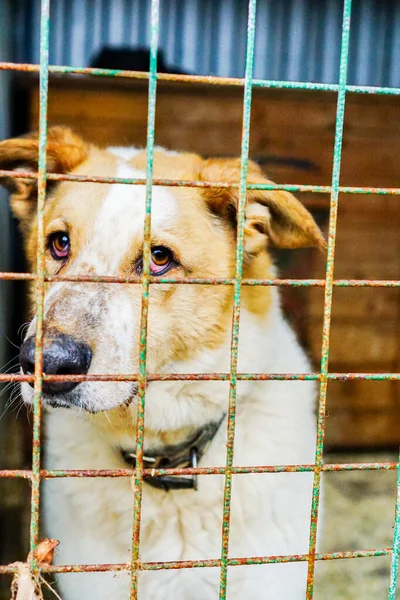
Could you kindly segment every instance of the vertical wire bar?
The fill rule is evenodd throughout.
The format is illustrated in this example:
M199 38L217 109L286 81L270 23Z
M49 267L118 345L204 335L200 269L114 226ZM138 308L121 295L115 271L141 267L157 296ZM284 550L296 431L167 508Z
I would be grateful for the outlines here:
M237 373L241 291L243 259L244 226L245 220L246 191L248 164L252 91L255 39L256 13L256 0L249 0L248 9L248 18L244 96L242 131L240 180L237 219L236 262L234 282L234 291L232 329L230 351L230 381L229 404L227 423L227 447L224 490L220 583L219 600L226 600L227 582L229 539L231 498L232 488L232 471L234 451L235 424L237 391Z
M326 270L326 276L322 341L320 386L318 410L314 479L313 486L309 541L309 552L306 599L312 600L314 592L314 583L316 544L321 482L321 468L322 464L328 373L330 331L333 287L334 259L338 208L340 175L345 103L350 33L351 5L353 0L344 0L341 49L339 83L336 118L331 197Z
M136 461L134 481L134 496L131 575L131 600L136 600L138 592L140 529L141 517L143 474L144 430L145 398L145 392L147 377L146 369L147 359L147 325L148 321L151 239L151 212L155 121L157 74L157 61L159 26L159 0L151 0L151 28L150 61L148 100L147 138L147 159L145 213L144 225L142 303L141 312L138 390L137 422L136 437Z
M48 85L50 0L41 0L40 59L40 84L39 88L40 98L39 123L38 190L37 219L37 274L35 290L36 306L36 328L34 384L33 419L32 475L31 509L30 524L30 550L34 551L38 543L39 527L40 468L41 442L41 403L43 368L43 323L44 301L44 280L45 276L44 255L45 250L44 227L44 211L46 191L46 177L47 173L46 164L47 129ZM32 562L32 570L36 573L37 565L33 557Z
M396 596L396 592L398 571L400 551L400 454L399 457L399 461L397 465L398 474L397 485L397 494L393 540L392 558L391 567L389 589L388 600L395 600Z

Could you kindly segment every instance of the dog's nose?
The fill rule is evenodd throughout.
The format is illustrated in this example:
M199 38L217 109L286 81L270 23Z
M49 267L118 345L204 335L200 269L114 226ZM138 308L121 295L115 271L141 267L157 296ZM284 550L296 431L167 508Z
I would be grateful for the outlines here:
M59 375L86 374L90 366L92 355L90 347L86 344L60 332L54 332L54 329L50 335L44 336L43 345L43 372L48 375ZM21 348L19 357L21 368L25 374L33 374L35 366L35 337L31 337L26 339ZM45 382L44 380L42 387L44 393L51 395L66 393L76 386L77 382L68 381L62 382Z

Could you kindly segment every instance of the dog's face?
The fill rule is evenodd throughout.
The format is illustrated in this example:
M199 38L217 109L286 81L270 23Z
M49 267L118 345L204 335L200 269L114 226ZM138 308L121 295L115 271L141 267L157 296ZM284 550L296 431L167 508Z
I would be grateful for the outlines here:
M46 274L132 277L141 274L145 204L145 187L139 185L66 182L58 183L49 182L44 218L46 243L45 264ZM45 287L43 367L46 374L125 374L138 373L142 287L138 284L55 282ZM237 190L225 188L152 187L150 274L155 277L232 278L235 267ZM232 315L232 285L167 284L150 285L148 322L147 369L149 373L173 372L200 354L219 348L229 339ZM253 191L247 194L244 249L244 277L269 277L270 262L267 250L270 243L280 247L325 246L323 237L309 214L292 195L284 192ZM48 171L123 178L144 178L146 151L125 153L123 157L87 144L68 129L58 127L49 129L47 160ZM52 383L44 383L43 399L48 405L81 408L91 412L108 410L130 402L137 392L137 385L129 382L111 382ZM196 155L170 153L159 150L154 153L154 177L159 178L239 183L241 162L231 159L203 159ZM37 189L35 180L3 180L12 191L11 206L21 224L29 263L35 271L37 235L36 203ZM37 135L0 142L0 169L37 169L38 149ZM269 288L255 290L243 289L243 299L248 310L256 314L268 312ZM26 374L34 370L34 340L36 323L33 318L21 350L21 367ZM268 183L257 166L250 162L248 177L249 183ZM25 402L32 401L33 388L26 383L22 385Z

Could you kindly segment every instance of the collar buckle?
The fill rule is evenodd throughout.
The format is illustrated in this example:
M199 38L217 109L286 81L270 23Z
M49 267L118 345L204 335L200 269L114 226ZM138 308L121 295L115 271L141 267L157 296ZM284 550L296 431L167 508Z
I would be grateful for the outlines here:
M198 460L197 449L195 448L191 448L190 453L190 459L191 465L190 463L191 468L197 468L198 464ZM198 475L196 474L190 476L192 480L193 486L192 486L195 491L199 490L198 489Z
M166 446L153 452L149 450L143 458L144 468L150 469L191 468L197 468L199 461L207 450L225 417L225 413L219 422L213 422L207 424L196 432L189 440L183 443L171 446ZM198 490L198 475L150 475L145 477L144 482L151 486L165 491L187 489ZM121 457L127 463L130 468L134 468L136 464L136 453L131 450L125 450L120 448Z

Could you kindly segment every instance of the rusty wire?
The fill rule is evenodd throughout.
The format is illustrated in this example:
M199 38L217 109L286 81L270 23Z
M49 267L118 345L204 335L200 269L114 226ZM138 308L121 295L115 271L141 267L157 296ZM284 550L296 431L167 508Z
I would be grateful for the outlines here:
M148 92L147 139L147 162L143 252L142 289L142 299L140 329L138 394L137 411L134 490L132 549L132 553L130 569L131 579L131 588L130 599L135 600L138 596L138 579L140 570L139 557L141 513L143 481L145 394L147 379L147 332L149 301L150 278L151 238L151 217L153 165L155 122L157 57L158 47L159 15L159 0L151 0L151 33L149 87Z
M43 565L40 570L45 573L115 572L125 571L129 572L131 564L127 563L107 564L101 563L99 564L55 565ZM193 560L162 562L143 562L139 563L139 569L145 571L176 570L198 568L221 568L222 564L221 559L207 559L203 560ZM266 564L281 563L304 562L309 560L309 554L294 554L292 555L279 555L259 556L240 558L228 558L227 563L228 566L262 565ZM393 548L382 548L380 549L338 552L330 553L319 553L315 554L315 560L319 561L334 560L387 556L391 554ZM13 574L17 568L13 565L0 566L0 574Z
M125 178L75 174L71 173L60 173L50 172L46 174L48 180L61 181L100 183L109 184L142 185L146 185L146 179L142 178ZM332 194L332 185L288 184L280 184L272 183L250 183L246 184L246 189L251 190L265 190L269 191L282 190L295 193L308 192L323 194ZM184 180L153 178L152 182L153 186L176 187L211 188L239 189L239 183L235 182L225 182L190 180ZM400 188L370 187L344 186L338 186L339 193L348 194L377 195L400 195ZM14 179L27 179L34 180L38 178L38 173L33 171L24 171L0 170L0 178L10 177Z
M149 73L140 71L94 68L73 67L64 65L50 65L49 73L57 75L74 75L98 77L112 77L131 80L149 80ZM169 73L156 73L157 80L174 82L221 86L231 86L240 87L244 85L244 78L179 74ZM335 92L339 91L339 85L325 83L253 79L253 87L276 89L319 91ZM400 88L391 87L345 85L346 92L371 95L400 95ZM0 62L0 70L13 71L28 73L39 73L40 65L28 63Z

